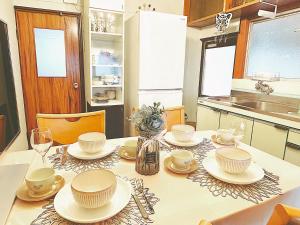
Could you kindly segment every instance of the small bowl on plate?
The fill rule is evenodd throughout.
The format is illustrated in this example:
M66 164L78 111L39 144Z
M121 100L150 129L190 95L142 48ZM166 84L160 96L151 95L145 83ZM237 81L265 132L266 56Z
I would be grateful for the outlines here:
M191 141L195 133L195 128L189 125L183 125L179 124L177 125L173 125L171 129L171 132L176 141L183 142L187 142Z
M116 189L117 181L116 177L114 173L108 170L97 169L95 170L90 170L79 174L75 177L71 183L71 188L73 196L75 200L81 207L88 208L98 208L106 204L110 201L114 194Z
M124 143L123 147L127 154L132 157L135 157L136 154L137 144L138 141L136 140L128 140Z
M97 132L90 132L92 133L87 133L83 134L78 137L78 142L81 149L83 151L87 153L92 154L100 152L103 148L105 144L106 138L105 134Z
M216 150L215 154L216 156L216 160L218 164L221 168L223 170L226 172L233 174L238 174L242 173L247 170L251 163L252 158L250 153L244 150L237 148L220 148Z
M217 132L217 140L218 138L222 141L220 142L226 143L230 143L234 142L234 130L232 129L218 129Z

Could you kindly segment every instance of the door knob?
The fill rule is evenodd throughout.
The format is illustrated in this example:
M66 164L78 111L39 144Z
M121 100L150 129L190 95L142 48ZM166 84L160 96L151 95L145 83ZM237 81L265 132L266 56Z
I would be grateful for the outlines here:
M79 84L75 82L74 84L73 82L73 85L74 89L78 89L79 85Z

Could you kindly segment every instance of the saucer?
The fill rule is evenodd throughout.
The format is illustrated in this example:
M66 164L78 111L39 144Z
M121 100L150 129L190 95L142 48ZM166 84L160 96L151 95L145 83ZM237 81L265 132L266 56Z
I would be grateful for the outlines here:
M198 165L196 160L194 158L192 161L189 167L189 168L183 170L181 169L176 168L172 162L172 160L170 156L166 158L165 158L164 162L164 166L167 168L171 171L178 174L188 174L192 172L193 172L198 169Z
M195 132L194 136L191 141L185 142L180 142L176 140L175 139L171 132L167 132L164 136L165 141L173 145L181 147L190 147L195 146L199 144L204 140L198 132Z
M214 143L227 146L231 146L235 145L235 144L234 140L233 142L223 142L219 137L218 139L216 135L212 135L211 138L211 139Z
M118 152L118 155L122 158L129 160L134 160L136 159L136 155L132 156L127 153L126 148L125 146L121 146Z
M219 166L215 158L215 156L211 155L210 155L204 159L202 163L203 166L206 171L212 176L224 182L232 184L245 185L254 183L259 181L260 180L264 177L264 173L263 169L256 164L255 163L251 163L247 170L244 172L240 174L234 174L228 173L222 170Z
M41 201L49 198L53 196L64 186L65 182L64 178L62 176L58 175L56 175L55 180L56 183L53 185L52 190L42 195L38 196L30 195L26 184L25 183L17 190L16 194L18 198L24 201L32 202Z
M90 223L94 223L109 219L118 213L127 206L131 198L132 189L130 183L122 179L117 177L117 187L115 192L110 202L99 208L91 209L84 208L79 206L75 201L73 197L70 184L68 184L63 188L59 192L56 196L54 200L54 209L59 215L65 219L75 223L83 223L85 224Z
M90 160L99 159L107 156L112 153L115 149L116 147L111 144L106 142L103 148L100 152L94 153L93 154L87 153L81 150L80 146L79 146L78 142L75 143L70 145L67 150L68 154L78 159L86 160Z

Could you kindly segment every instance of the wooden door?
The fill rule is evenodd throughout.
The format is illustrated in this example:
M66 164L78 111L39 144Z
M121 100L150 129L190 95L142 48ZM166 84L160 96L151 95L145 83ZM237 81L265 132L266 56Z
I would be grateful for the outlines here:
M76 113L81 112L82 106L81 81L80 44L79 31L80 19L78 15L72 14L67 14L56 12L34 11L16 8L16 16L20 59L23 90L27 127L28 132L37 126L36 121L36 113ZM38 71L36 44L37 37L35 33L37 29L48 30L57 31L61 34L63 34L62 39L64 42L65 60L62 61L65 68L63 77L57 74L52 76L48 74L46 77ZM61 49L57 49L57 54L61 54ZM40 58L44 57L48 54L41 55L39 52ZM52 47L51 43L48 44Z

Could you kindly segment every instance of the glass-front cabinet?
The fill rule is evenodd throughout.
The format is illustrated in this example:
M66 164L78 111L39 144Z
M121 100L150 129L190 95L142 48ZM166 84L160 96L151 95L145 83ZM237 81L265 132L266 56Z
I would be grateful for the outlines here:
M85 1L84 11L85 15L84 17L85 22L84 26L85 34L84 48L85 62L85 72L86 98L91 106L98 106L121 105L124 103L124 56L124 13L122 9L124 8L121 0L119 0L120 5L114 9L108 9L101 5L101 1L96 6L93 2Z

